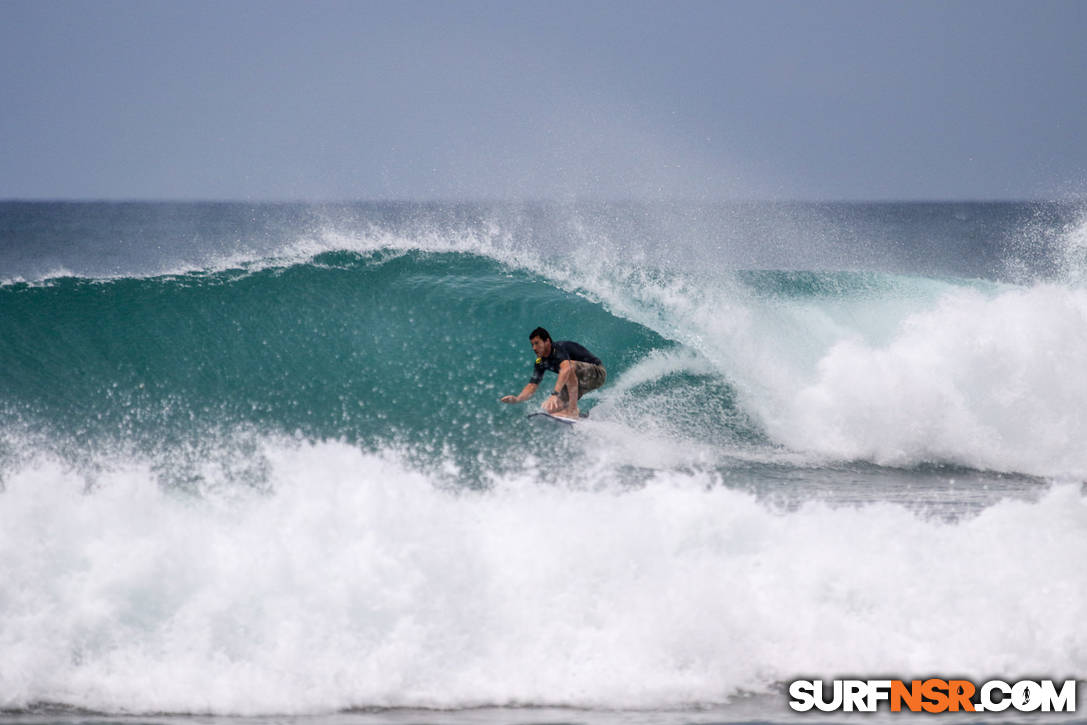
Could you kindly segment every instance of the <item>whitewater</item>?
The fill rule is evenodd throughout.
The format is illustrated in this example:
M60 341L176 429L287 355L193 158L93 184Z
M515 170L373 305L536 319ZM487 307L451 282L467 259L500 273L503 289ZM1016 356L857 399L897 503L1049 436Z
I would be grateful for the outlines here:
M784 683L817 676L1075 678L1087 670L1087 445L1087 287L1082 285L1087 218L1072 204L424 205L64 204L2 203L0 212L0 709L7 717L57 723L64 713L122 716L325 717L433 709L495 723L523 717L590 722L595 713L656 714L681 721L789 720ZM532 369L527 333L537 325L584 344L606 362L609 383L585 398L590 420L569 431L523 418L543 400L507 407L496 399L521 390Z

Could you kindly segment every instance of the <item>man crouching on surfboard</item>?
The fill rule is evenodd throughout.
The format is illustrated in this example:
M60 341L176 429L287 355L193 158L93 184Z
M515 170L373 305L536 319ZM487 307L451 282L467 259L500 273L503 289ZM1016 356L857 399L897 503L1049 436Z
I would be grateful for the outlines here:
M579 418L579 412L577 402L582 395L603 385L606 379L606 371L600 360L580 344L572 341L552 341L550 334L541 326L531 332L529 338L532 347L537 356L532 377L520 394L503 396L500 401L506 403L520 403L533 396L546 370L558 373L558 380L555 388L542 406L545 411L557 416Z

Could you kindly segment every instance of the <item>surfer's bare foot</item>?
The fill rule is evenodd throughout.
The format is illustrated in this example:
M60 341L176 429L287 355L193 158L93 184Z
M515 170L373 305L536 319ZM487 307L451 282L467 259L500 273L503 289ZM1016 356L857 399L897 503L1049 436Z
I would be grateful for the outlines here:
M552 414L559 417L579 418L579 410L575 407L569 407L553 412Z

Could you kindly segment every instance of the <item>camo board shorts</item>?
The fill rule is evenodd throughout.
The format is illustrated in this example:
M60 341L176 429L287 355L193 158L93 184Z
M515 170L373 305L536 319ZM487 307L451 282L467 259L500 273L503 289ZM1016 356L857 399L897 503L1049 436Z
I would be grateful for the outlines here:
M581 361L572 361L575 367L575 372L578 382L578 395L579 399L586 393L601 387L606 382L606 371L603 366ZM559 396L563 402L569 402L569 395L565 386L560 392Z

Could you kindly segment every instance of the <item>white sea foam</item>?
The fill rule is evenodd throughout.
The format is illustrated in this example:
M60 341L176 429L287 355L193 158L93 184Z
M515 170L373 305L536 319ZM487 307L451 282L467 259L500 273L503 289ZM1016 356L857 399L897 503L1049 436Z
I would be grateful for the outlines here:
M1081 374L1087 364L1087 291L1050 285L1042 285L988 296L965 289L946 294L934 307L917 311L902 322L891 342L876 346L859 339L845 339L831 347L822 358L812 379L798 386L767 419L772 434L789 445L884 463L907 464L921 460L950 461L978 468L1080 477L1087 476L1087 448L1078 443L1087 439L1087 379Z
M646 707L721 702L743 690L766 691L795 676L838 673L1003 675L1082 672L1087 666L1087 568L1087 501L1078 486L1056 487L1035 503L1005 501L951 524L887 504L838 509L812 502L793 512L776 511L702 473L658 472L646 485L624 489L607 464L588 468L569 486L542 484L530 468L497 479L487 491L450 490L390 455L366 454L342 443L305 444L265 441L271 492L239 494L238 489L213 487L201 497L162 489L146 466L133 462L100 474L89 491L81 476L49 460L30 463L7 477L0 513L0 708L51 702L111 711L301 713L360 706L452 707L523 703L604 707Z
M72 271L65 267L55 267L40 276L28 279L20 275L9 277L0 277L0 287L25 284L33 287L45 284L52 280L77 276Z

